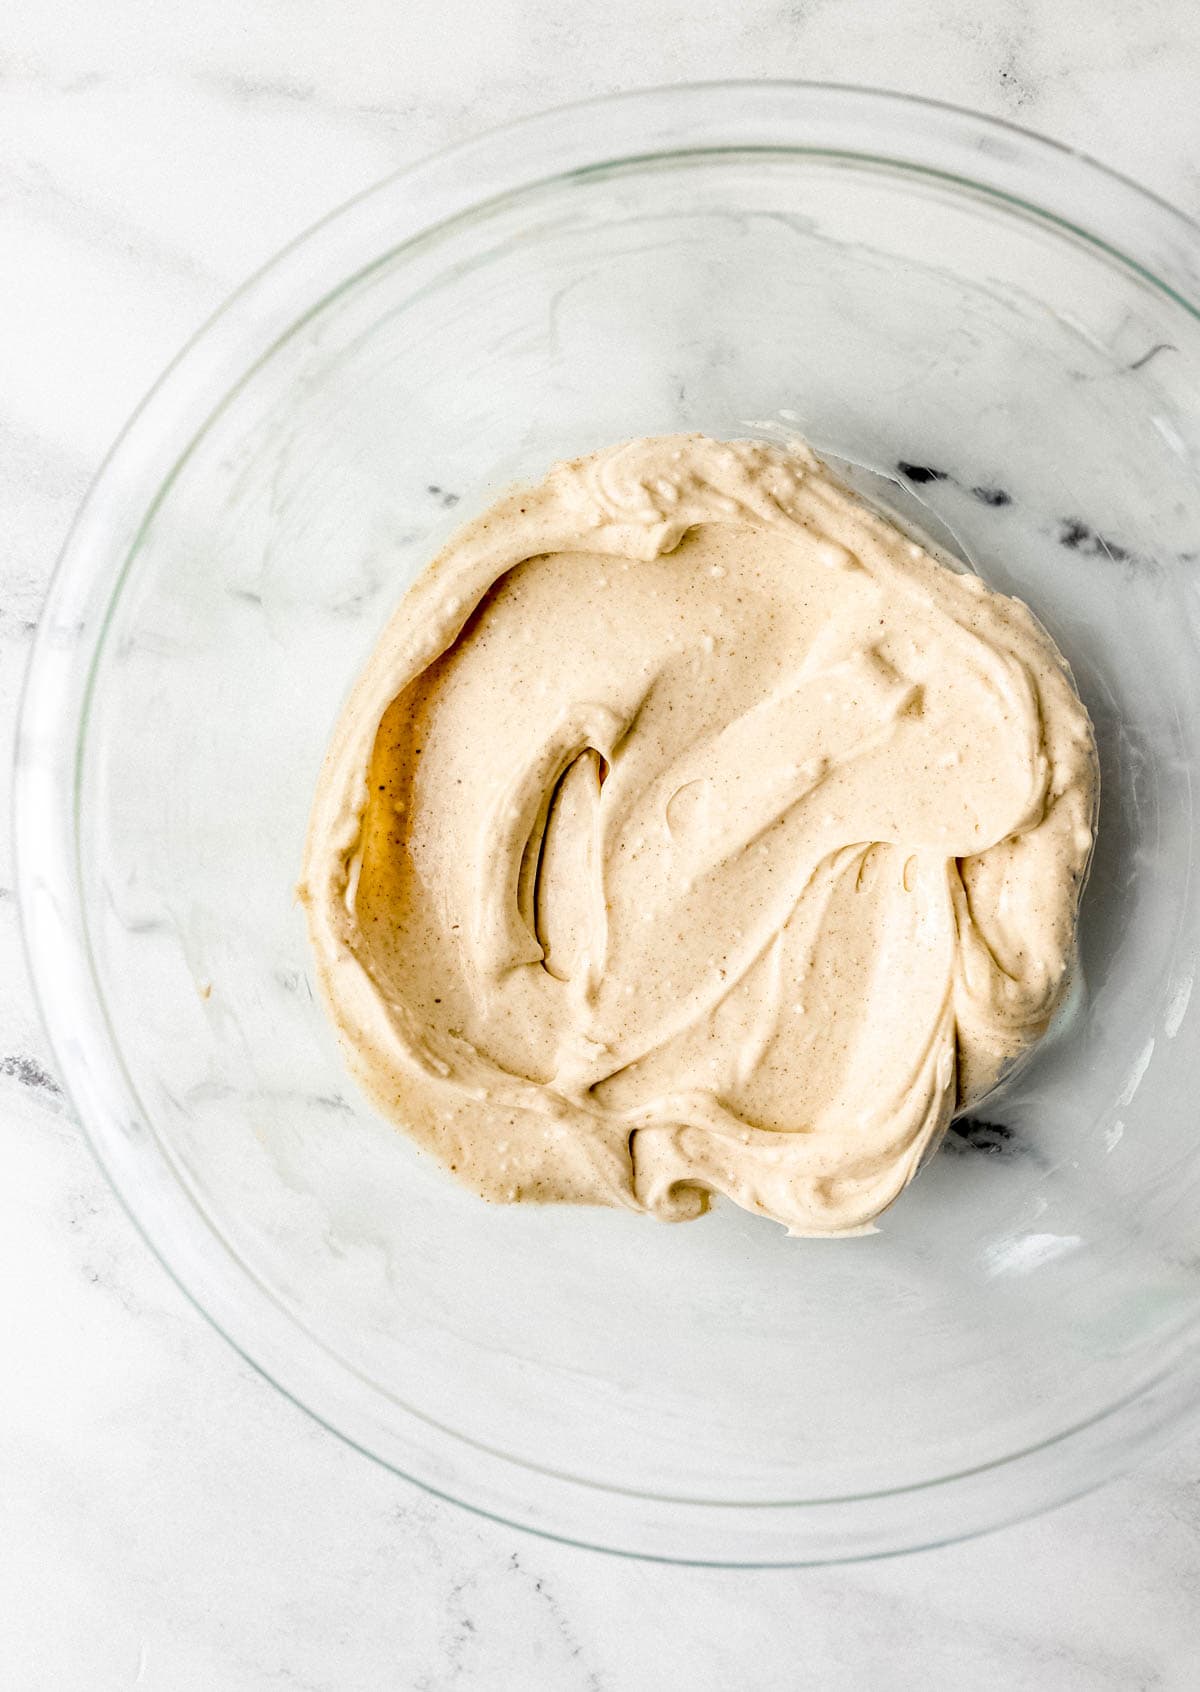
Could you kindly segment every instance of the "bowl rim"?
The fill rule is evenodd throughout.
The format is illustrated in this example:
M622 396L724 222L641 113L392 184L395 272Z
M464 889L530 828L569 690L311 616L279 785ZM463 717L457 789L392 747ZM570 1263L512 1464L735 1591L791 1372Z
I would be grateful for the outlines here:
M644 89L573 102L493 128L392 173L311 226L245 282L193 336L138 407L104 460L78 512L55 568L29 661L15 740L14 831L17 894L27 965L56 1067L97 1160L144 1239L189 1298L259 1372L324 1425L403 1477L486 1516L568 1542L649 1559L728 1566L787 1566L873 1557L963 1539L1084 1493L1167 1438L1200 1395L1200 1346L1182 1353L1121 1402L1030 1447L955 1474L847 1497L756 1503L665 1499L562 1476L475 1446L390 1401L415 1423L401 1438L356 1400L349 1367L286 1310L207 1218L161 1144L127 1074L94 969L79 864L79 805L89 697L109 618L143 533L190 451L231 395L297 328L373 265L449 224L540 186L623 164L638 166L675 157L767 151L887 164L985 193L1086 242L1200 317L1200 226L1164 200L1074 148L954 105L854 85L784 81L714 81Z

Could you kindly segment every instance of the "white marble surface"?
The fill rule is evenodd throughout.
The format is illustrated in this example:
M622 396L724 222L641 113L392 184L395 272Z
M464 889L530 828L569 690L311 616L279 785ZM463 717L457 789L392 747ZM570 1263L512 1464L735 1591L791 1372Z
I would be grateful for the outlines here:
M504 1689L605 1692L618 1688L953 1688L1123 1692L1200 1686L1200 1429L1153 1466L1056 1515L973 1544L871 1566L807 1572L725 1573L641 1565L542 1543L433 1500L342 1446L256 1376L189 1305L148 1253L98 1173L55 1084L23 974L6 840L0 847L0 1093L4 1106L4 1177L0 1184L0 1683L25 1692L100 1692L128 1686L182 1692ZM875 83L942 96L1023 121L1091 151L1200 215L1200 37L1179 0L741 0L721 6L625 0L594 8L555 0L262 0L104 0L7 0L0 16L0 731L8 741L21 673L48 572L73 510L113 433L176 347L247 271L320 213L395 166L491 122L573 96L657 81L775 74Z

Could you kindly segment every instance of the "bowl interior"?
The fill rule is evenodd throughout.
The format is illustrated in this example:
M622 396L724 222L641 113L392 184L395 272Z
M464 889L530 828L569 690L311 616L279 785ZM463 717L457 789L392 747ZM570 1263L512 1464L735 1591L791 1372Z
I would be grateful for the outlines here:
M1150 1386L1183 1344L1200 1308L1194 1224L1200 1157L1195 1129L1197 908L1191 790L1200 748L1198 411L1200 326L1186 305L1134 266L1022 203L895 161L779 147L649 155L531 183L392 249L323 298L231 390L160 491L124 569L94 666L79 765L80 878L95 981L139 1120L248 1284L288 1314L297 1350L324 1355L333 1421L418 1478L517 1519L628 1549L721 1557L736 1517L741 1550L778 1505L855 1500L984 1468L1068 1433ZM727 436L795 434L878 475L998 587L1027 599L1068 657L1098 732L1104 779L1098 848L1083 910L1080 979L1052 1035L932 1160L871 1238L800 1241L728 1207L673 1230L621 1213L486 1207L426 1163L355 1094L318 1003L293 887L315 775L339 704L401 591L453 525L515 477L540 475L553 459L635 434L689 429ZM655 1531L605 1527L611 1498L650 1500ZM920 1491L911 1497L909 1543L924 1537ZM808 1549L792 1517L790 1554Z

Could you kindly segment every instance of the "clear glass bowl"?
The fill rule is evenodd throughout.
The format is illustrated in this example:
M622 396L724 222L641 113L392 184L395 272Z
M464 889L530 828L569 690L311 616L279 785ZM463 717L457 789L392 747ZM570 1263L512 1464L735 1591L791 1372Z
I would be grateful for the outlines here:
M653 91L553 112L446 153L373 189L288 250L229 304L164 377L104 467L65 551L35 648L18 750L20 894L33 970L60 1069L106 1169L148 1238L200 1306L272 1380L362 1449L433 1489L512 1522L597 1546L668 1558L761 1564L847 1558L942 1541L1019 1516L1092 1485L1177 1425L1200 1385L1197 907L1192 786L1200 761L1200 232L1171 209L1071 152L961 111L851 89L762 84ZM879 474L998 586L1027 598L1068 657L1098 729L1104 782L1098 850L1083 912L1081 982L1055 1033L930 1163L871 1238L801 1241L729 1207L674 1230L616 1211L486 1207L425 1161L355 1095L318 1004L293 887L314 779L340 702L402 589L453 525L510 479L636 432L807 435L818 447Z

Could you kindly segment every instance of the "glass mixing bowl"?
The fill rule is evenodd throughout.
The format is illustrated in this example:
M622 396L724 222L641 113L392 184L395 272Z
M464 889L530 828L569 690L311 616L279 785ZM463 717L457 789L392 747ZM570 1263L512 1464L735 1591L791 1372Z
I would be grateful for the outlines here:
M147 1237L199 1305L271 1379L348 1440L427 1487L517 1524L593 1545L673 1559L769 1564L850 1557L938 1542L1014 1518L1092 1485L1176 1426L1200 1385L1198 909L1191 783L1200 762L1200 231L1165 205L1071 152L962 111L851 89L762 84L653 91L552 112L441 155L372 189L283 254L211 323L152 393L100 475L64 553L34 651L17 757L20 894L33 972L61 1072L109 1175ZM294 885L314 779L341 701L404 586L454 525L510 480L629 434L677 430L804 437L854 466L1040 616L1070 661L1099 733L1104 787L1076 993L1049 1039L947 1142L870 1238L800 1241L729 1206L675 1229L618 1211L487 1207L429 1163L357 1097L317 1002Z

